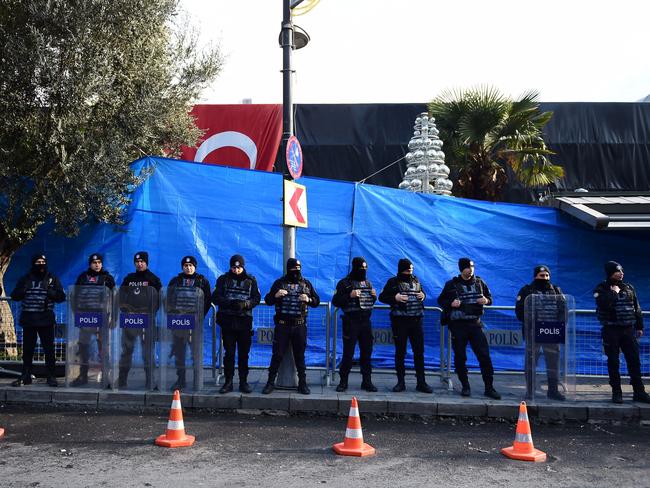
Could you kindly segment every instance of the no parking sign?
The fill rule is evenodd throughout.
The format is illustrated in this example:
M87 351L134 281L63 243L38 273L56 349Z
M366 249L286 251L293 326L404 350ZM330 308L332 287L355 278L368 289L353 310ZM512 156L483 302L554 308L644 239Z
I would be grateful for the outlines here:
M286 161L288 170L293 179L297 179L301 176L303 168L303 159L302 150L299 141L295 136L291 136L287 142L286 149Z

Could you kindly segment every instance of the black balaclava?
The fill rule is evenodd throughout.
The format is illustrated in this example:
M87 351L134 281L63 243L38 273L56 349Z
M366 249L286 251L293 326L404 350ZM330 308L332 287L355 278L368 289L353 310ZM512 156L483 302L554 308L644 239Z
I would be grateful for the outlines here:
M31 264L32 262L31 271L35 276L44 277L47 272L47 260L45 254L36 254L32 256ZM46 264L35 264L35 262L40 259L46 260Z
M412 266L412 262L407 258L403 258L398 261L398 279L401 281L405 281L410 282L412 279L412 274L404 274L403 272L408 270Z
M290 282L296 283L302 279L301 268L301 264L299 260L295 258L288 258L286 265L287 272L287 276ZM296 267L298 269L291 270Z
M623 272L623 268L622 265L615 261L609 261L605 263L604 268L606 273L607 279L611 284L616 284L620 283L620 280L615 280L611 277L615 272L619 271Z
M350 273L350 277L354 280L359 281L365 281L367 274L367 269L362 266L366 265L367 268L367 261L362 257L355 257L352 261L352 268Z
M539 265L534 268L534 278L533 285L535 289L540 290L546 290L551 288L550 275L551 274L550 270L547 266L543 265ZM536 278L537 274L544 271L546 271L549 275L549 279L540 279Z
M461 273L464 269L471 268L474 264L474 263L470 258L466 257L463 257L458 260L458 267ZM473 273L472 275L467 282L471 283L474 278L474 277ZM465 279L461 277L461 279L463 279L464 280Z
M247 277L245 266L245 261L244 257L238 254L234 254L230 259L229 264L230 268L236 266L240 266L243 268L243 272L238 275L230 270L229 268L228 275L238 281L241 281Z

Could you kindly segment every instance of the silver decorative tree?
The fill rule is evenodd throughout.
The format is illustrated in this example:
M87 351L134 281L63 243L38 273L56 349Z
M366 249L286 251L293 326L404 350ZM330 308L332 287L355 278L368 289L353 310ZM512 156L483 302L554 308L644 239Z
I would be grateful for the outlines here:
M409 151L406 155L407 167L403 181L399 184L399 188L414 192L429 193L444 195L450 195L453 184L448 178L450 171L444 160L445 155L442 149L443 143L438 136L439 132L435 124L435 119L425 112L420 114L415 120L414 133L408 144Z

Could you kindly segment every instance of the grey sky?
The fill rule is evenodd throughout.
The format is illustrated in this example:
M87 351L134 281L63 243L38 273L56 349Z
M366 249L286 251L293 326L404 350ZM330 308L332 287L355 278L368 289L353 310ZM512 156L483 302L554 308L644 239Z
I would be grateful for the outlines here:
M295 84L294 99L295 103L362 103L427 102L443 89L489 83L514 96L528 89L539 89L543 101L636 101L650 94L649 18L650 2L642 0L601 1L565 0L530 1L526 0L322 0L312 11L293 20L311 35L308 47L294 53ZM203 103L238 103L244 98L252 98L253 103L282 103L281 69L282 57L278 42L282 12L282 0L181 0L181 6L189 12L191 21L201 30L203 42L218 42L227 58L223 74L204 95Z

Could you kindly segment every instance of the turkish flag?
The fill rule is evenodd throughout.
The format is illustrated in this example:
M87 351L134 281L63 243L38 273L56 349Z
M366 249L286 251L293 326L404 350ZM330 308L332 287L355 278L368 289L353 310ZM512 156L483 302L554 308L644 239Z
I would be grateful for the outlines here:
M182 147L181 159L192 161L268 171L272 171L282 134L282 106L269 104L243 104L239 105L195 105L190 113L195 117L196 126L206 132L195 147Z

